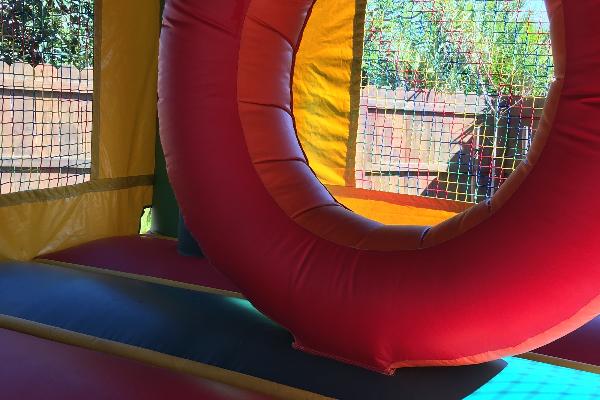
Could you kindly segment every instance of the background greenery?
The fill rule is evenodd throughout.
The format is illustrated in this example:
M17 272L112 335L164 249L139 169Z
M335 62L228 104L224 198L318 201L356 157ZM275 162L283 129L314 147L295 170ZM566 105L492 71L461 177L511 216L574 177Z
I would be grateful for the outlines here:
M63 65L71 65L81 68L91 67L93 63L93 49L94 17L93 0L0 0L0 20L2 32L0 38L0 60L10 64L17 62L25 62L34 65L46 63L59 67Z
M543 6L542 0L368 0L363 65L363 83L394 89L401 87L407 89L434 89L452 92L461 91L480 94L505 92L520 86L521 95L545 96L552 74L552 61L550 53L550 38L547 25L540 28ZM25 62L32 64L49 63L56 66L71 65L81 68L93 66L93 0L0 0L1 37L0 44L0 59L6 63Z
M363 62L363 85L371 85L393 89L402 88L407 90L432 89L448 92L461 92L481 94L513 94L525 96L545 96L553 76L549 29L544 5L542 0L369 0L367 8Z

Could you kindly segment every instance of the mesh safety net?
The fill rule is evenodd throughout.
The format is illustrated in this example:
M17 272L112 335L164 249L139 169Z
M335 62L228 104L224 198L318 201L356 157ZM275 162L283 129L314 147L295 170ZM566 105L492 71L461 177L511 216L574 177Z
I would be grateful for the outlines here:
M359 116L355 166L356 186L363 189L439 198L464 202L478 202L492 196L524 157L535 134L549 86L553 79L553 64L550 39L550 28L543 0L368 0L366 14Z
M92 125L94 12L93 0L0 0L0 194L29 190L49 188L81 183L90 179Z

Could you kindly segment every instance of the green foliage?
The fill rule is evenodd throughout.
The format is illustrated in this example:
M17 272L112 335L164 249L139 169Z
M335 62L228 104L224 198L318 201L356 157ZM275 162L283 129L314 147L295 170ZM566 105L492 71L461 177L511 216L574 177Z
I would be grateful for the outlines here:
M23 62L35 65L42 63L47 63L59 67L65 65L73 65L80 69L93 66L93 53L94 17L93 0L0 0L0 16L2 29L0 39L0 60L10 64L17 62Z
M363 84L395 89L400 87L409 90L430 89L448 92L462 92L478 94L509 94L527 96L545 96L553 75L549 27L542 10L540 0L403 0L368 0L363 61Z
M143 213L140 222L140 229L139 233L141 234L145 234L150 233L152 225L152 207L148 207L143 210Z

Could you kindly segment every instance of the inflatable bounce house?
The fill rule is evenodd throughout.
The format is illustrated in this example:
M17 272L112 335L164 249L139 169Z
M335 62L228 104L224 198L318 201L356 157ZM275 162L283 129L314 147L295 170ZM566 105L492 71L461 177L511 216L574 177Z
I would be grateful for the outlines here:
M501 399L600 399L600 197L594 170L600 170L600 0L119 0L0 0L0 94L0 398L7 399Z

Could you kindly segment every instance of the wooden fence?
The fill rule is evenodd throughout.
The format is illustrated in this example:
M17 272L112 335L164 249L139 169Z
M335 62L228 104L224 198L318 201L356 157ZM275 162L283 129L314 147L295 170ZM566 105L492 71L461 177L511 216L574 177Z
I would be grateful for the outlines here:
M91 152L93 83L93 69L79 70L73 67L56 68L50 65L39 65L35 67L28 64L18 63L10 65L0 62L0 194L18 191L54 187L83 182L89 179Z
M477 201L488 196L511 172L526 152L539 120L544 102L543 98L496 97L488 100L483 96L420 91L389 90L366 86L361 94L355 165L357 187L391 192L438 197L466 201ZM89 179L91 154L93 75L92 69L78 70L72 67L57 68L47 65L32 66L20 63L9 65L0 63L0 193L60 186L82 182Z
M441 93L432 91L413 91L378 89L374 87L367 87L362 90L361 96L356 153L356 185L360 188L473 202L479 201L488 196L507 178L526 153L540 118L545 99L501 96L492 98L483 96Z

